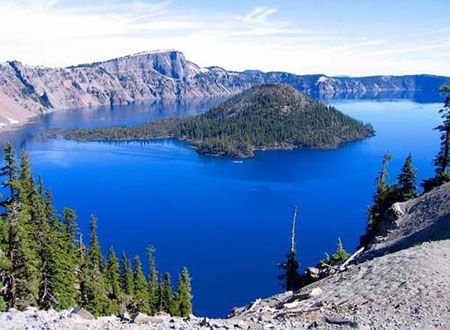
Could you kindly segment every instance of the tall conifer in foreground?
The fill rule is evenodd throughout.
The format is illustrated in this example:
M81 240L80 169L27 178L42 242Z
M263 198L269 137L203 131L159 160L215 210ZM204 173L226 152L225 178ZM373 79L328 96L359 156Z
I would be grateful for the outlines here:
M167 312L168 313L173 316L178 315L179 313L178 305L174 294L174 289L171 282L171 277L170 273L166 272L163 277L162 279L161 288L160 293L161 291L161 306L162 310Z
M120 282L119 263L117 258L113 247L111 246L108 253L108 257L105 268L105 284L109 301L108 310L108 314L118 314L120 311L120 304L122 296L122 291L120 286Z
M39 225L41 215L37 215L38 210L35 209L33 203L35 192L34 181L31 172L29 154L23 150L21 154L17 177L18 181L12 184L17 187L18 195L16 206L18 213L11 217L14 226L13 231L15 251L12 251L11 259L12 267L11 272L15 280L15 289L17 297L16 302L16 307L24 307L30 305L37 306L39 297L40 271L41 266L39 254L40 247L37 236L42 234L39 230Z
M158 282L159 277L158 272L156 268L155 253L156 249L153 247L148 247L147 250L149 265L148 291L149 293L149 302L152 314L155 314L159 310L160 306L160 290Z
M284 287L286 291L295 291L299 289L302 285L301 277L298 272L300 265L296 259L295 236L297 212L297 205L295 205L293 211L292 222L291 239L290 250L286 257L286 261L278 265L278 267L284 269L284 274L279 275L278 278L285 281Z
M78 227L76 223L77 216L74 210L67 207L63 209L62 221L55 222L53 226L54 228L58 227L61 228L54 233L59 238L54 241L54 246L57 250L56 257L57 271L55 275L55 297L58 302L58 308L66 308L74 306L79 298L79 280L77 275L80 271L78 262L80 254L76 242L76 238L78 234ZM49 197L47 193L47 200Z
M186 317L192 314L192 299L193 297L191 291L191 278L188 271L186 267L183 267L182 271L179 276L178 284L177 297L178 308L179 316Z
M368 224L368 230L372 230L376 225L386 210L391 199L392 193L392 186L386 182L389 177L389 174L387 168L389 164L392 159L392 155L390 153L386 153L383 158L381 168L379 172L379 175L376 180L376 192L373 198L374 203L368 210L368 215L369 219Z
M93 315L98 316L103 314L107 311L108 303L106 295L105 281L103 275L103 259L96 231L97 225L97 219L92 214L90 221L90 247L88 251L85 269L85 292L83 304L85 308L89 310Z
M134 270L133 274L134 282L134 307L135 311L137 311L148 314L152 313L149 302L148 285L142 270L142 266L140 258L137 255L134 259Z
M412 156L409 154L405 160L400 173L397 178L397 182L395 186L396 194L396 201L401 202L417 197L418 193L416 185L416 180L417 170L418 169L414 168Z
M131 300L134 293L134 285L133 274L131 264L125 253L125 252L122 253L121 264L121 279L120 277L121 284L121 288L123 292L127 297L128 300Z
M431 178L424 180L422 184L425 192L429 191L435 187L436 187L450 181L450 174L449 170L450 162L450 86L443 86L440 90L440 92L445 94L445 99L443 108L439 110L443 123L434 128L441 133L440 140L440 149L434 160L435 170L435 176Z

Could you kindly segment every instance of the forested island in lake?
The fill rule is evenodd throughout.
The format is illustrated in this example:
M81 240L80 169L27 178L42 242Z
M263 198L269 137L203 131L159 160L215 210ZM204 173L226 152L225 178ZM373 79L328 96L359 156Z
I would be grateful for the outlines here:
M191 117L163 119L132 127L89 128L52 131L51 135L57 134L69 139L80 141L123 141L171 138L187 142L201 154L244 158L253 156L255 150L305 148L337 148L340 144L363 139L374 135L374 128L369 124L365 124L346 115L334 108L312 98L285 84L262 84L248 89L211 108L203 114Z

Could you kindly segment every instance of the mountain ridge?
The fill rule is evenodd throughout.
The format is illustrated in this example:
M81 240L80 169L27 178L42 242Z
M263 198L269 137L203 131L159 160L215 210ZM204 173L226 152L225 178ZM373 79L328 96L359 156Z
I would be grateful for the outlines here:
M174 50L167 51L149 51L98 62L77 65L64 68L51 68L40 66L29 66L17 61L11 61L0 64L0 126L23 121L28 118L52 111L103 105L115 105L166 99L179 99L202 98L233 95L256 84L269 83L286 83L307 94L318 96L337 95L349 93L360 95L371 94L389 91L401 92L424 91L436 91L444 84L450 84L450 77L430 75L348 77L330 77L323 74L301 75L284 72L264 72L257 70L251 70L240 72L227 70L216 66L202 67L186 59L182 52Z

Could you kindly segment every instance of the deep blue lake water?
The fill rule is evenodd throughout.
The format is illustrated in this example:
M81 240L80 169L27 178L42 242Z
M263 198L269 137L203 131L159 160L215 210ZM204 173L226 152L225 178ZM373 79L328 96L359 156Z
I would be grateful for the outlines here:
M147 246L155 246L158 270L171 272L175 279L184 264L188 267L193 278L194 314L210 316L225 316L233 306L245 305L256 298L268 296L281 291L281 283L276 279L281 271L275 267L289 250L292 206L298 204L297 248L299 261L304 266L314 265L328 253L334 252L338 236L350 252L354 251L365 228L366 218L364 212L374 193L374 182L384 153L390 151L394 157L389 169L394 180L407 154L412 153L420 180L433 174L432 160L438 149L438 133L431 129L441 121L437 112L442 103L417 103L409 99L385 99L378 100L329 100L325 102L362 121L372 123L377 132L376 136L364 141L347 144L336 150L262 151L253 158L238 162L231 159L200 156L184 144L166 140L147 143L82 143L60 140L43 141L38 135L44 129L54 127L129 125L172 115L192 115L201 112L216 100L188 103L149 104L64 111L45 116L19 130L1 135L2 142L10 138L18 148L25 148L30 151L34 172L42 176L47 187L52 189L59 210L66 206L76 209L82 229L87 232L89 214L94 213L98 219L98 232L104 253L113 244L118 254L125 250L129 256L140 255L145 264Z

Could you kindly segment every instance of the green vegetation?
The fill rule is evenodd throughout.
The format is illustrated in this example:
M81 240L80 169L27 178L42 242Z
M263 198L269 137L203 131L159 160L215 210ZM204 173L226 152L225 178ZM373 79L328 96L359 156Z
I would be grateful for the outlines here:
M312 148L336 148L342 143L361 139L374 135L374 131L370 124L365 125L338 111L333 106L328 106L305 95L287 85L271 85L267 84L253 87L208 110L203 114L188 118L173 118L160 120L134 127L124 127L76 129L59 132L66 138L81 141L91 141L95 140L110 141L142 140L160 138L173 138L190 143L202 154L223 155L234 157L247 157L252 156L254 150L269 149Z
M391 153L386 153L383 158L379 175L376 179L376 191L373 198L374 203L368 207L367 213L368 217L368 221L366 233L360 239L360 246L368 245L376 236L382 234L385 229L381 228L387 225L382 221L386 219L386 212L391 205L397 202L404 202L419 195L416 184L416 179L417 169L414 168L412 156L408 155L404 163L395 183L388 183L389 174L388 171L388 166L392 158Z
M124 252L120 263L112 246L109 250L107 260L103 256L97 232L97 218L92 215L90 219L89 246L85 245L76 222L77 217L75 211L64 207L61 217L57 213L54 206L51 192L45 188L41 177L35 182L32 172L30 159L26 151L22 151L18 166L12 145L8 143L4 150L5 164L0 170L5 196L1 198L0 206L3 213L0 216L0 277L3 287L0 291L0 311L12 307L23 309L30 305L45 309L62 309L70 307L84 307L95 316L117 314L122 311L139 312L153 314L159 311L164 311L173 315L186 316L192 313L191 279L186 268L182 269L177 290L172 287L170 274L166 273L162 279L158 278L154 258L154 248L149 249L150 275L148 281L144 275L139 257L135 257L133 267Z
M325 259L321 260L320 263L322 265L328 265L333 266L341 263L346 261L350 256L350 254L346 251L340 238L338 238L338 241L336 250L334 254L330 256L327 254Z
M450 182L450 174L449 170L450 160L450 86L443 86L439 91L446 94L446 98L444 102L444 106L439 112L444 123L434 128L442 133L441 134L440 150L434 159L435 171L435 176L431 178L427 179L421 184L423 187L425 192L429 191L435 187L442 185L443 183Z

